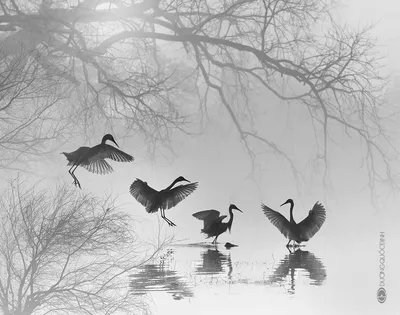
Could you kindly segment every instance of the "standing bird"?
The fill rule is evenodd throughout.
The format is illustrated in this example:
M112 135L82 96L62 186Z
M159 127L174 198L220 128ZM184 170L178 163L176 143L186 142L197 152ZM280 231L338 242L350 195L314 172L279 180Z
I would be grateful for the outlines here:
M146 208L147 213L152 213L157 212L160 208L161 217L171 226L177 226L172 221L165 217L165 210L174 207L188 196L197 188L198 182L192 183L183 177L181 176L176 179L166 188L160 191L154 189L140 179L136 179L130 186L130 192L133 197ZM173 188L174 185L183 181L189 182L189 184L181 185Z
M114 142L118 146L118 145L111 134L106 134L103 138L101 144L91 147L81 147L71 153L62 152L66 157L69 162L67 165L72 167L69 170L70 175L73 177L75 185L81 188L80 184L74 173L78 166L82 166L90 172L100 174L105 174L113 172L112 167L104 160L108 158L118 162L130 162L134 160L132 156L110 145L106 144L107 140Z
M288 248L291 241L295 241L300 244L302 242L308 241L309 239L317 233L323 224L326 218L326 214L324 206L320 203L316 202L312 210L309 211L309 215L302 221L300 223L296 223L293 218L293 213L294 203L292 199L289 199L280 206L290 203L290 222L281 214L273 210L267 206L263 204L261 204L264 213L274 226L276 226L280 231L289 241L286 246Z
M219 235L223 233L228 229L231 233L231 228L233 221L233 209L243 212L233 204L230 204L229 210L230 218L228 222L223 222L221 221L227 217L227 215L220 216L220 212L216 210L207 210L198 212L193 214L194 217L200 220L204 220L204 226L201 232L207 234L207 238L216 237L211 244L215 244Z

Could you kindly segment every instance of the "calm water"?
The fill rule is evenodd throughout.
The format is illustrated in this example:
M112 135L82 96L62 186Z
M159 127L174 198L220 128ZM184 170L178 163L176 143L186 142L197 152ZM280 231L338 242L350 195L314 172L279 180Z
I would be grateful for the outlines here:
M178 300L195 296L196 287L204 285L232 285L239 284L267 286L284 289L287 294L296 294L296 280L314 286L321 286L327 277L327 271L321 260L309 251L299 248L288 250L287 254L277 261L273 260L267 260L254 263L243 261L232 262L232 251L239 249L227 249L222 244L212 245L205 243L178 245L170 248L154 263L138 268L138 272L132 275L130 281L131 289L134 294L141 295L147 292L167 292L173 299ZM194 258L192 259L176 258L182 255ZM179 265L182 271L176 270Z
M376 296L378 285L378 260L377 252L378 232L372 231L363 236L364 242L356 241L349 233L352 229L344 228L334 242L328 242L323 234L305 246L290 251L285 247L286 241L279 233L272 233L273 237L270 241L245 239L237 246L230 249L224 248L225 241L232 241L229 234L220 240L224 242L213 246L208 242L193 242L187 241L172 245L155 261L139 268L129 277L131 292L136 295L144 295L152 300L151 311L155 314L223 314L227 313L240 314L247 311L251 314L263 314L270 312L277 314L288 314L293 311L302 314L394 314L400 309L395 304L395 296L398 292L393 270L387 267L387 282L388 300L383 304L378 303ZM393 253L388 260L394 262L394 258Z

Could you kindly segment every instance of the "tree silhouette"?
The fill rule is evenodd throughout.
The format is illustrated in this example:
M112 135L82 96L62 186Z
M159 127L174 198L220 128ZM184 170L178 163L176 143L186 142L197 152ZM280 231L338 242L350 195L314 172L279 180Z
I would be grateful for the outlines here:
M129 216L115 208L111 199L103 200L84 194L77 194L75 189L62 186L56 188L54 194L48 191L40 191L17 180L13 180L7 192L3 194L0 200L1 227L0 232L0 308L5 315L32 314L98 314L131 313L140 309L145 311L146 305L140 299L129 294L129 282L128 273L135 267L152 258L162 246L156 248L144 258L139 258L139 244L132 230L132 225Z
M297 0L227 0L223 1L175 0L112 1L94 0L73 1L53 0L34 1L0 0L0 29L3 33L0 45L4 47L2 62L24 53L23 68L32 63L48 76L68 87L70 101L75 104L76 124L84 129L100 119L111 126L124 124L128 132L139 132L153 151L159 142L171 148L171 135L176 129L188 133L195 133L195 124L200 124L217 102L221 104L254 163L260 152L260 144L286 161L296 177L299 173L298 167L289 153L269 134L261 130L257 117L261 112L270 110L269 105L255 100L255 91L269 94L271 100L282 100L303 110L310 118L306 122L316 133L309 141L315 142L314 161L322 163L325 182L327 178L329 145L335 138L338 130L361 141L364 158L363 163L372 191L377 183L388 181L393 184L392 162L398 153L391 145L385 125L385 117L390 116L394 110L381 101L386 80L380 76L380 62L369 27L359 30L336 24L332 14L333 1Z

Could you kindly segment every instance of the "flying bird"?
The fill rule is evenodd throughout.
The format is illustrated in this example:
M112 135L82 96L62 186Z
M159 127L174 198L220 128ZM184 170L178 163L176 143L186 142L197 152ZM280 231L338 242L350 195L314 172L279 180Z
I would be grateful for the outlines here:
M118 162L130 162L134 160L132 156L110 145L106 144L107 140L114 142L117 147L119 147L111 134L106 134L103 138L100 144L93 147L88 147L84 146L79 148L75 151L69 153L65 152L62 152L66 157L69 163L67 165L72 167L69 170L70 175L73 177L75 185L81 188L80 182L79 182L74 173L78 166L81 166L90 172L100 174L107 174L113 172L113 168L104 160L108 158Z
M174 207L188 196L197 188L198 182L192 183L182 176L181 176L176 179L165 189L158 191L147 185L147 182L137 179L130 185L130 192L133 197L146 208L147 213L152 213L157 212L159 208L161 216L170 226L177 226L165 216L165 210ZM183 181L189 182L190 183L174 187L177 183Z
M193 214L194 217L204 222L204 228L200 231L208 236L206 238L215 237L212 244L215 244L219 235L223 233L228 229L231 233L231 228L233 221L233 210L237 210L243 212L232 203L229 208L229 212L230 218L228 222L223 222L221 221L227 217L227 215L220 216L220 212L216 210L206 210L198 212Z
M265 205L261 204L262 209L264 213L274 226L278 228L281 233L289 240L285 247L289 247L291 241L299 243L307 241L317 233L323 224L326 218L326 214L324 206L320 203L316 202L309 214L304 220L299 223L296 223L293 218L293 213L294 203L292 199L289 199L281 205L290 204L290 222L281 214Z

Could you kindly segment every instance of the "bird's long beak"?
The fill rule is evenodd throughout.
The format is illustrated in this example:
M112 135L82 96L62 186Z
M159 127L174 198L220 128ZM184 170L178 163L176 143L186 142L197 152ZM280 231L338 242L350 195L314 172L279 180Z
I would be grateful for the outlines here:
M241 212L242 214L243 212L243 211L239 209L235 209Z
M282 204L279 206L282 206L288 203L287 201Z
M118 148L119 148L119 147L115 140L112 140Z

